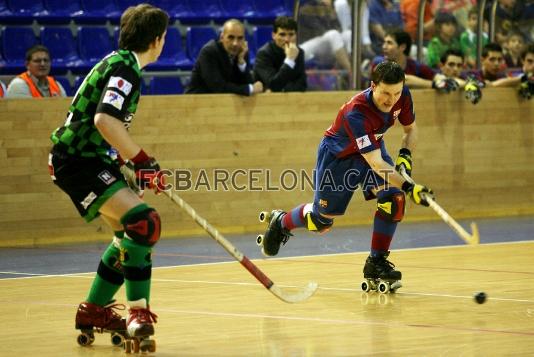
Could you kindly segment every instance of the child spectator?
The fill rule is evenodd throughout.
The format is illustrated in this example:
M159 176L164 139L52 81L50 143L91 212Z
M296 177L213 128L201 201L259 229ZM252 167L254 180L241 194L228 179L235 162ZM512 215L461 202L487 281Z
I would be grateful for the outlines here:
M507 68L517 68L522 67L522 54L525 47L525 43L524 38L522 34L517 32L511 32L508 36L507 40L504 47L505 53L504 58Z
M465 56L466 64L471 68L476 68L477 42L478 11L476 7L472 7L468 14L467 27L463 32L460 37L460 45L461 49ZM488 35L483 31L482 40L482 48L488 43Z
M456 37L457 23L456 19L452 14L445 12L439 12L435 18L435 35L429 43L427 54L427 64L433 68L437 68L441 57L446 50L451 48L454 49L460 49L460 44L458 38Z

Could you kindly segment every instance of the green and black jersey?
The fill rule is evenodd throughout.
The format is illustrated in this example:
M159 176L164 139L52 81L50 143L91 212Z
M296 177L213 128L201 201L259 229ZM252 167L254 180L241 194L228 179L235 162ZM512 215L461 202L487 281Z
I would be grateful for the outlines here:
M98 157L109 163L116 158L117 152L104 140L94 123L94 118L97 113L105 113L122 121L127 129L136 111L140 96L141 71L138 60L133 52L125 50L119 50L108 55L95 65L83 82L76 93L69 109L65 123L51 134L51 139L55 145L54 150L68 155L87 158Z

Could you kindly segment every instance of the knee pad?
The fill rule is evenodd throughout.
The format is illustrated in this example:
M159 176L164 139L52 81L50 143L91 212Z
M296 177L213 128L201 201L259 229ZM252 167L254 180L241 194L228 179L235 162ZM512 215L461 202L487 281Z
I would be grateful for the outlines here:
M320 233L324 233L330 230L330 229L333 224L333 219L328 218L321 216L317 213L316 213L315 209L311 209L310 205L306 205L304 209L304 217L306 224L306 226L309 231Z
M161 225L160 217L156 210L152 208L147 208L143 210L127 216L123 222L124 229L127 236L137 243L144 246L152 246L156 244L160 237Z
M403 219L405 211L405 197L404 193L400 192L396 192L392 194L378 199L377 202L377 210L383 218L392 222L399 222Z

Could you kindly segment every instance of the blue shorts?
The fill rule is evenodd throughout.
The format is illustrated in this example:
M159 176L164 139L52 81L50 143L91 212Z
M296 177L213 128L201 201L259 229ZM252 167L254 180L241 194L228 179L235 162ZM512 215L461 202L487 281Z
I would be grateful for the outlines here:
M319 146L314 179L314 203L320 213L327 215L343 215L350 201L355 190L361 188L364 196L367 201L376 197L371 191L385 184L384 179L378 174L373 171L369 165L361 155L355 155L344 158L338 158L328 149L326 144L323 139ZM380 148L383 159L393 166L393 161L387 152L383 140L381 140Z

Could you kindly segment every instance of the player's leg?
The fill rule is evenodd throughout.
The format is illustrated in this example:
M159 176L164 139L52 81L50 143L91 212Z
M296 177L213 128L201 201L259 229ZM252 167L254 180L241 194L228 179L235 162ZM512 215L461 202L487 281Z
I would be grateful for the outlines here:
M148 336L154 334L153 322L156 322L155 315L149 310L152 264L152 248L159 240L161 225L158 213L144 202L128 188L118 192L99 209L102 214L115 220L119 219L125 233L120 245L120 253L122 270L124 275L127 299L130 309L127 324L127 328L129 336Z
M394 265L387 259L389 255L389 248L395 232L398 223L403 219L405 211L405 195L399 188L390 186L377 174L368 168L366 174L366 178L363 188L364 196L368 199L377 198L377 209L374 216L373 229L370 254L366 261L364 268L364 277L372 279L380 278L382 279L397 280L401 280L401 272L395 270ZM387 153L382 142L382 156L387 163L394 164L391 158Z
M276 216L271 221L265 235L263 251L265 255L276 255L281 244L285 242L291 235L292 230L300 227L304 227L311 231L319 233L327 232L333 224L334 217L343 214L352 196L354 188L347 188L344 181L345 174L353 166L353 159L339 160L329 152L325 144L321 143L319 147L314 182L314 202L299 205L287 213L280 211L275 211Z

